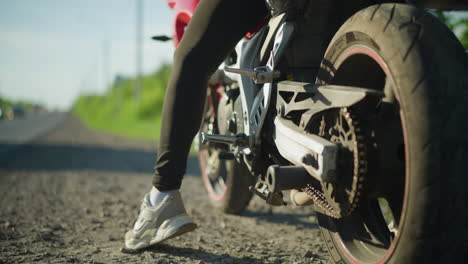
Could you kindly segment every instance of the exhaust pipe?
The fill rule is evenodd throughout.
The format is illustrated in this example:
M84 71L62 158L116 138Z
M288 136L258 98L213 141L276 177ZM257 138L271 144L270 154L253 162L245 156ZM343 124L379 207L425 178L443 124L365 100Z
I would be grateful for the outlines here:
M272 192L280 192L284 190L299 189L304 187L313 180L308 171L304 167L300 166L283 166L271 165L268 169L263 181L268 185L268 189Z
M273 165L268 168L265 178L262 180L267 183L268 187L273 193L278 192L285 190L291 190L290 197L293 204L297 206L302 206L309 205L313 204L313 200L309 195L304 192L299 191L296 189L301 189L305 187L305 186L313 180L309 173L304 167L300 166L281 166Z

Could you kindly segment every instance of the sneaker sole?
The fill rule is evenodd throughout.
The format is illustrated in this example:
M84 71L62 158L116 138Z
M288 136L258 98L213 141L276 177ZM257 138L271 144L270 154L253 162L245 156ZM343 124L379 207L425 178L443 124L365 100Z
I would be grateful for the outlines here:
M155 239L151 240L150 245L153 245L164 241L168 239L176 237L188 232L193 231L197 227L187 215L184 214L177 216L167 220L162 223L158 230Z
M191 219L186 215L180 215L173 218L164 221L158 229L154 237L155 238L148 237L144 237L130 241L131 247L127 245L120 250L124 253L136 253L141 250L146 248L157 244L172 238L179 236L188 232L192 231L197 228L197 225L191 221Z
M161 240L154 244L160 243L166 240L179 236L192 231L196 229L197 227L198 226L194 223L188 223L181 227L173 234L166 238Z

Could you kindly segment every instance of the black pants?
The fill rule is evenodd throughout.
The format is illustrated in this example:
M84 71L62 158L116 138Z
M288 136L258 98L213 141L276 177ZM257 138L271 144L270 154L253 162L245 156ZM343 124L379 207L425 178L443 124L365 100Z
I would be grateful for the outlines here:
M160 142L153 181L153 185L160 191L179 189L185 172L188 155L191 143L199 128L202 118L208 80L210 76L242 37L251 29L268 13L264 0L201 0L175 53L173 69L164 100Z

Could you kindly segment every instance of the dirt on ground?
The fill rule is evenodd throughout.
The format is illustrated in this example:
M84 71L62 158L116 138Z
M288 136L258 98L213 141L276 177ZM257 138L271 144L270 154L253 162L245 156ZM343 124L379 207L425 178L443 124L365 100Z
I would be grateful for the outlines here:
M0 263L199 263L275 263L327 263L328 257L312 207L295 207L291 205L280 207L272 207L255 197L242 215L226 215L212 207L203 187L196 158L190 158L181 191L188 212L199 226L195 231L168 241L136 254L125 254L121 252L125 232L131 227L137 217L141 199L151 187L151 179L155 157L155 143L135 141L89 130L71 113L55 129L31 143L20 146L10 153L8 158L0 162Z

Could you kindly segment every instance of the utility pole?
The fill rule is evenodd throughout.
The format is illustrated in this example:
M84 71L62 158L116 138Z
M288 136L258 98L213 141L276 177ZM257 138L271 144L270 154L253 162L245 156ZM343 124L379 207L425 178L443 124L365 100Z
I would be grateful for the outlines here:
M136 71L135 94L135 99L137 104L140 104L142 96L143 85L142 80L142 66L143 62L142 51L142 46L143 24L143 0L136 0Z
M102 79L103 91L106 92L108 91L110 78L109 79L110 73L110 46L110 42L106 39L102 41Z

